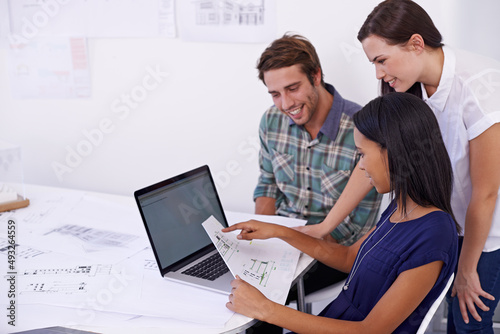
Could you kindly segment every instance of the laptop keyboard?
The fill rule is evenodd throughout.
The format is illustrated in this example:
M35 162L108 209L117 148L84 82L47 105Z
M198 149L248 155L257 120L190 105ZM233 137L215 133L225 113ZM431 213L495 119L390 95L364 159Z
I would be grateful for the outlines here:
M224 274L229 271L221 256L217 253L213 254L213 255L199 263L184 271L181 273L187 275L209 280L212 281L216 279Z

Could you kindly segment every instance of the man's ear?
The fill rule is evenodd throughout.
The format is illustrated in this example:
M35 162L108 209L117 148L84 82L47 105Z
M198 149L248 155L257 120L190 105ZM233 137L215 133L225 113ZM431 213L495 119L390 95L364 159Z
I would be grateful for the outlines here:
M321 68L318 68L316 73L314 75L314 86L316 86L316 87L321 85L322 75L322 73Z

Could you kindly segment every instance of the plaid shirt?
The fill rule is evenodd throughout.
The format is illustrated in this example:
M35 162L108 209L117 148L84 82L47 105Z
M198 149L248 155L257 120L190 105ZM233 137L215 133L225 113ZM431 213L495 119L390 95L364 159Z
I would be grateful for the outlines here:
M261 174L254 195L254 200L258 197L270 197L276 199L276 214L280 215L308 220L308 224L315 224L323 221L340 196L358 160L357 152L354 144L352 115L361 108L358 104L343 99L333 86L327 84L326 88L335 97L331 109L317 137L313 140L303 126L296 125L293 121L274 106L267 110L261 120L259 133L261 144L259 160ZM381 197L373 188L355 210L332 232L332 236L343 244L352 244L375 225Z

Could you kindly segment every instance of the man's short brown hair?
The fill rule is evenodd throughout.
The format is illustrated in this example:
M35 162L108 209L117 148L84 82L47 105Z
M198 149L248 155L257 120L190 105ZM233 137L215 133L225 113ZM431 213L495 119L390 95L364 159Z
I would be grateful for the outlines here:
M287 33L284 36L271 43L262 54L257 64L257 68L259 72L259 78L265 85L264 77L264 73L270 70L283 68L299 64L303 72L308 78L312 85L314 85L314 77L317 73L318 69L321 73L321 83L324 87L323 74L319 58L314 47L309 40L302 36L296 34L292 35Z

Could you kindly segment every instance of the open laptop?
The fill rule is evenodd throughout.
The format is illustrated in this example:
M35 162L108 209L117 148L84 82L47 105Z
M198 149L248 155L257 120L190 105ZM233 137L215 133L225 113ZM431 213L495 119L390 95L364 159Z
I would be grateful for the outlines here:
M205 220L213 215L223 226L228 227L227 221L208 166L204 165L200 167L136 191L134 195L152 248L161 274L165 278L219 292L229 294L231 289L230 282L234 279L202 225ZM202 265L211 259L217 261L216 265L212 264L208 265L209 270L220 269L223 273L210 274L203 270L199 273L193 273Z

